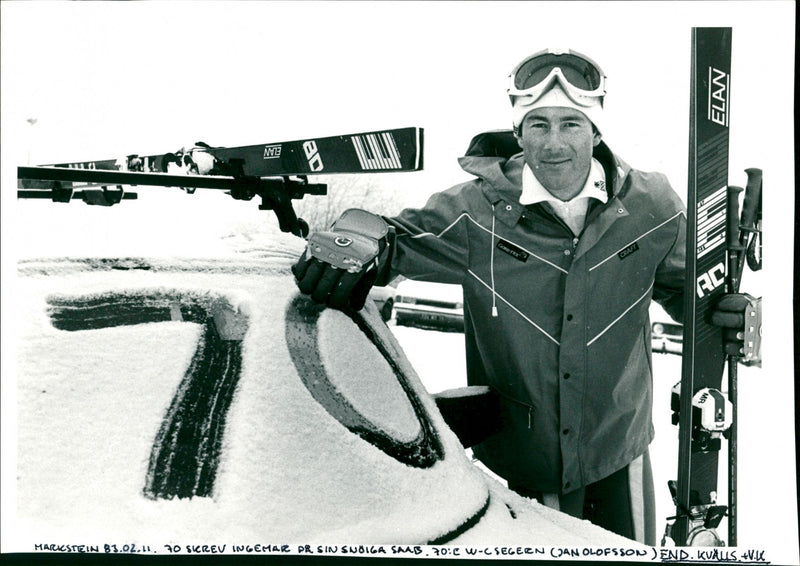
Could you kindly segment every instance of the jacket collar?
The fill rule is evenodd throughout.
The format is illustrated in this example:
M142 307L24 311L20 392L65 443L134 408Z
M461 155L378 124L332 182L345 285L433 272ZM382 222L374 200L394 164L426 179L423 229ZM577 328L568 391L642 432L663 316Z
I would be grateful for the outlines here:
M562 201L550 193L538 180L528 165L523 166L522 179L522 193L520 197L520 204L527 205L542 202L553 202L558 206ZM605 171L599 161L592 159L589 174L580 192L572 198L570 202L583 198L593 198L605 203L609 197L606 188Z
M522 173L525 162L515 136L511 130L497 130L481 133L473 138L464 156L458 159L460 166L466 171L486 181L483 185L484 194L494 208L496 219L510 226L516 225L526 208L519 201L522 190ZM625 182L630 171L630 167L613 153L602 140L594 149L593 156L603 167L606 177L606 188L610 201L623 197L625 192ZM617 210L623 205L619 204Z

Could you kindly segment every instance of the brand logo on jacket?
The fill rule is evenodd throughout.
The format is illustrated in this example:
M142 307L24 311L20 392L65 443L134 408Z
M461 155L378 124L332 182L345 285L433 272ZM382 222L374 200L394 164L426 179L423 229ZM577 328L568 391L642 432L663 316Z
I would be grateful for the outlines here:
M624 259L640 249L637 242L633 243L622 250L617 254L620 260L625 260Z
M501 239L498 242L496 248L504 252L514 258L522 262L526 262L530 254L517 246L507 241Z

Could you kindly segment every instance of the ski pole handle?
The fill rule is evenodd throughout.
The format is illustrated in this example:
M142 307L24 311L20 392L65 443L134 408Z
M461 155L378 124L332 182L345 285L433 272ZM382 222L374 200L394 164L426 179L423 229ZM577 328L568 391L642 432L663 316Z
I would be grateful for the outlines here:
M742 208L740 225L743 230L752 230L755 224L759 210L761 201L762 179L762 170L755 168L745 169L748 178Z
M754 271L761 270L760 250L761 240L762 198L762 170L757 168L750 168L745 170L748 177L744 198L740 223L740 244L748 266ZM745 261L740 261L737 279L741 280Z
M740 252L744 249L740 244L739 235L739 211L738 198L743 189L736 186L728 186L727 190L726 233L726 245L728 257L728 293L737 293L739 286L739 276Z
M726 243L728 251L739 251L741 248L739 241L739 229L740 225L739 214L739 194L744 190L740 187L736 186L728 186L727 190L726 239Z

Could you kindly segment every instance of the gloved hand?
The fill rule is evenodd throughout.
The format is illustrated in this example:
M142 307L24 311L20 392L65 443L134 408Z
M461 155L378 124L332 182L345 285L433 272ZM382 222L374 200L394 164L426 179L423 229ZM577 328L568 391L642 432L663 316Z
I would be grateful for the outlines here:
M378 276L379 268L384 266L388 259L390 230L385 221L379 216L360 209L347 209L332 226L330 231L316 232L309 236L306 251L292 268L296 282L301 292L309 295L316 302L340 309L347 307L357 310L363 308L369 291Z
M742 362L748 365L761 365L761 298L755 298L747 294L739 293L725 294L716 305L712 313L712 324L726 328L723 334L725 353L729 355L740 357Z

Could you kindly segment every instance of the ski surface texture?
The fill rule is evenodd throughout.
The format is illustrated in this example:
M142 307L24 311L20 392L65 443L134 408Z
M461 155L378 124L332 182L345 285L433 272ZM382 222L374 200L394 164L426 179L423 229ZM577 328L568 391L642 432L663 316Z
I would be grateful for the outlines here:
M683 359L680 393L679 426L679 456L676 500L677 517L673 530L673 539L678 546L686 546L692 528L703 525L702 517L708 505L716 505L719 459L719 440L716 444L696 432L700 423L694 422L692 398L702 388L721 389L725 360L721 328L710 324L711 309L724 291L726 267L726 194L728 179L729 111L732 29L728 28L693 28L692 33L689 169L687 212L687 243Z

